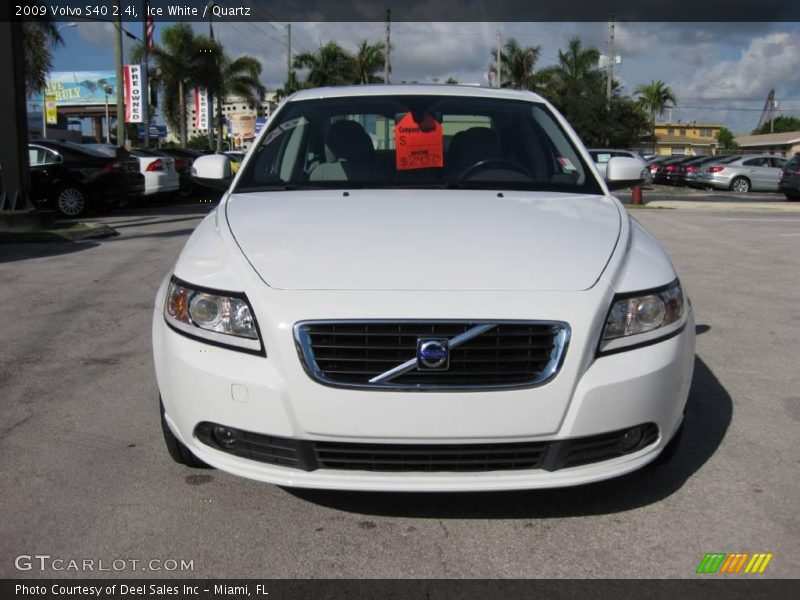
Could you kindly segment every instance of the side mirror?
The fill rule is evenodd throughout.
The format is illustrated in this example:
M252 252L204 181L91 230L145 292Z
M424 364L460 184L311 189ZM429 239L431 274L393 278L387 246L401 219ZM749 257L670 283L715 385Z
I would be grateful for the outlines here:
M637 159L628 157L612 157L606 164L606 174L605 176L608 188L612 190L634 187L641 185L646 181L648 173L648 167L641 161Z
M214 154L202 156L195 159L192 165L192 179L197 183L205 186L223 190L227 190L232 180L232 172L230 159L227 156Z

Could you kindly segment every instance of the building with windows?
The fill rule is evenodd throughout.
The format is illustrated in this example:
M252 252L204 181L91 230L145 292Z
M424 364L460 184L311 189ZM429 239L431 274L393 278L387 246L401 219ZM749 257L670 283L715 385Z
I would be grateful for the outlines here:
M228 119L234 116L254 116L257 118L269 118L274 111L277 105L277 100L274 93L268 93L260 105L256 107L249 106L243 98L236 96L227 96L222 106L222 115L224 119ZM190 139L194 136L209 133L204 130L199 130L195 127L196 119L196 109L193 101L187 105L187 139ZM179 132L168 128L168 141L179 142ZM214 113L216 113L216 107L214 107ZM193 100L193 96L189 96Z
M792 132L752 135L745 135L736 137L735 141L744 153L763 153L777 155L785 157L791 157L796 153L800 153L800 131L792 131Z
M718 153L718 142L719 132L723 126L719 124L710 124L686 123L676 123L655 124L655 154L660 155L713 155ZM653 143L651 138L642 142L637 149L644 154L653 154Z

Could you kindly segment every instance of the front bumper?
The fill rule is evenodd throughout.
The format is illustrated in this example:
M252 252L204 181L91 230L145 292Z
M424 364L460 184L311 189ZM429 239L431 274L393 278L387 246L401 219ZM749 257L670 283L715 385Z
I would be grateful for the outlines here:
M522 390L420 393L332 389L313 382L302 369L295 347L269 338L270 325L262 323L268 357L254 356L206 345L180 335L167 326L158 308L154 315L153 336L156 370L169 428L199 458L212 466L244 477L280 485L313 488L388 491L451 491L527 489L569 486L607 479L638 469L657 457L680 426L690 386L694 359L694 323L690 308L687 324L679 335L652 345L598 358L593 357L596 341L591 334L582 337L578 323L564 366L554 380L542 386ZM601 434L653 422L660 432L654 442L638 451L600 462L555 470L536 469L475 472L393 472L321 468L310 471L260 462L225 452L200 441L196 435L198 425L207 421L251 432L296 440L361 444L499 444L515 442L555 442Z

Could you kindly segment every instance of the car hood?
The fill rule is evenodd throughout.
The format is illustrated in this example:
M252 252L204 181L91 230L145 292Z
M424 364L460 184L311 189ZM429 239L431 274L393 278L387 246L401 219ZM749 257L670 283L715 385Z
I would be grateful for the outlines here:
M546 192L503 192L475 190L342 190L302 191L236 193L230 196L225 209L231 232L248 260L268 286L280 289L355 290L582 290L593 286L606 266L618 240L621 216L616 202L607 197Z

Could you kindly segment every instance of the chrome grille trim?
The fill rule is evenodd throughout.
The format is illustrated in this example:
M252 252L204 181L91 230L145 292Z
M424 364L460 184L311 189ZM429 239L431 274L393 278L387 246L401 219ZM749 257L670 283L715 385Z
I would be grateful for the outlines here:
M569 343L571 332L570 326L566 322L545 320L433 319L352 319L350 320L311 320L297 322L293 328L295 343L303 368L312 379L323 385L339 388L380 391L409 391L432 392L474 391L479 392L495 390L530 388L545 384L557 375L563 363ZM547 344L545 349L549 348L545 365L532 377L523 381L508 383L468 384L426 383L403 383L387 380L359 383L337 380L330 377L319 366L316 359L309 329L315 325L328 326L341 324L346 325L389 325L416 324L454 326L475 326L484 324L493 326L472 339L480 339L480 335L491 332L495 327L503 325L538 326L552 328L552 342ZM395 364L396 368L402 367L409 360L398 360Z

